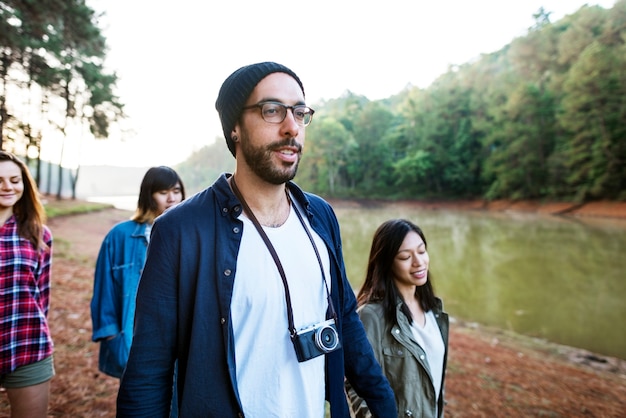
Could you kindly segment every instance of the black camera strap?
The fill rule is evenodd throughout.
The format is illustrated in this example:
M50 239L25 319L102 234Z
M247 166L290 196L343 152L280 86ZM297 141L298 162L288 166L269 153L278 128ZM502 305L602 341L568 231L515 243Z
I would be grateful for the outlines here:
M296 331L293 318L293 312L288 284L284 270L275 249L264 230L238 189L233 175L231 178L231 186L234 193L241 203L244 209L265 243L274 260L282 279L285 290L285 294L287 309L289 331L292 338L296 335ZM317 257L326 291L330 314L333 319L337 320L337 315L334 309L323 266L319 252L313 238L300 213L296 205L292 203L287 187L285 186L286 195L289 203L292 206L311 242Z

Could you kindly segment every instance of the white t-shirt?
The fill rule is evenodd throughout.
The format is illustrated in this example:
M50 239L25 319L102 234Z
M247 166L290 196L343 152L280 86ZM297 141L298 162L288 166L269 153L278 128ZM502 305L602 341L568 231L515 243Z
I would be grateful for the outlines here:
M299 363L289 333L284 285L273 258L252 222L245 215L240 217L243 221L243 234L238 257L231 307L231 314L234 332L237 384L244 412L248 418L259 418L324 417L325 397L325 356L321 356ZM325 320L327 297L318 261L311 243L292 207L287 222L277 228L263 227L277 253L286 275L289 286L295 326L297 330ZM324 266L326 277L330 280L328 252L322 240L310 228L305 218L310 231L314 238Z
M147 241L148 243L150 242L151 232L153 225L152 223L146 223L146 228L144 233Z
M441 390L441 385L443 373L443 363L445 347L441 333L432 310L425 313L425 324L423 328L418 325L414 320L411 326L413 336L417 342L422 348L426 354L427 362L429 366L435 392L439 398Z

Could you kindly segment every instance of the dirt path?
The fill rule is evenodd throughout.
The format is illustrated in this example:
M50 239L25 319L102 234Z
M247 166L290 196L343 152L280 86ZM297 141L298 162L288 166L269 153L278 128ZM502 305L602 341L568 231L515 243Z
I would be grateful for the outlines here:
M451 325L450 350L446 389L446 417L468 417L624 417L626 409L626 362L499 331L456 322ZM49 417L114 417L118 381L97 371L97 345L91 342L91 322L89 309L93 280L93 269L100 244L107 231L117 222L129 218L130 212L112 209L92 213L51 219L48 223L55 237L54 250L52 302L50 323L56 347L55 358L56 376L53 380ZM0 396L0 418L9 417L6 396Z

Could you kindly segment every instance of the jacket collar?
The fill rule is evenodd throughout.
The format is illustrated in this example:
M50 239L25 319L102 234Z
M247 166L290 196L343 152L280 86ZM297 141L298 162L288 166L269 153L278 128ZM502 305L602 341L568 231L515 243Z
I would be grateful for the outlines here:
M241 212L241 203L234 194L227 180L233 175L230 173L222 173L213 186L216 198L220 207L222 216L230 215L236 218ZM300 206L306 210L307 215L311 220L312 214L309 208L309 200L304 192L294 182L290 181L287 184L288 189L292 195L293 199L297 201Z
M146 223L140 223L135 221L135 225L136 224L131 236L134 237L145 237L146 226L147 227Z

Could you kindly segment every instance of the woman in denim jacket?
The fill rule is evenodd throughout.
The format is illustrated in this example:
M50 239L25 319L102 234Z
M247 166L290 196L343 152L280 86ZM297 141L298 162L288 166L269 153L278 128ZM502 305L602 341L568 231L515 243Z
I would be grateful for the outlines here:
M448 348L448 316L442 309L442 301L434 295L430 272L426 239L421 229L409 221L401 219L395 219L383 223L374 234L365 281L357 297L359 307L358 311L375 354L395 394L399 417L442 417L444 402L444 380ZM367 417L371 416L364 402L354 392L347 384L348 394L356 417Z
M136 295L140 277L145 262L152 224L156 217L172 206L181 202L185 197L184 186L178 174L168 166L151 167L145 174L141 184L137 208L131 219L117 224L109 232L102 243L95 268L93 296L91 302L91 312L93 329L92 340L100 343L99 370L112 377L120 378L125 368L132 340Z

